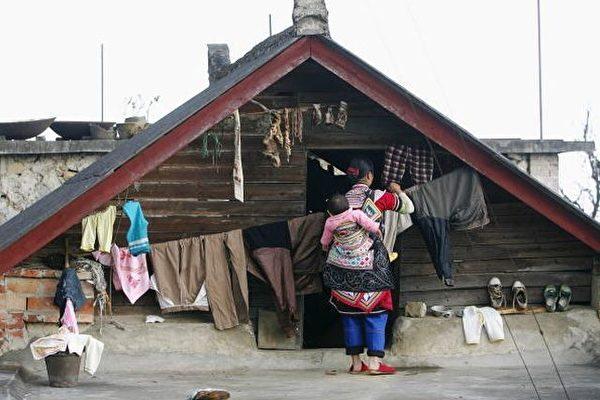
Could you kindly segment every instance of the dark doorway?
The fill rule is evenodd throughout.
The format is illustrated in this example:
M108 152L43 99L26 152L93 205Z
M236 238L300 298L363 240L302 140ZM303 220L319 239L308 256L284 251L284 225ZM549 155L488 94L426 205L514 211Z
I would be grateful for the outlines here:
M378 179L383 163L384 152L380 150L375 151L337 150L320 150L309 153L309 158L307 162L307 212L325 212L326 199L336 193L345 194L350 188L350 184L344 173L353 157L368 157L374 162L376 171L376 181L373 187L378 187ZM329 302L329 294L327 290L322 293L304 296L304 315L303 348L343 348L344 344L341 317Z

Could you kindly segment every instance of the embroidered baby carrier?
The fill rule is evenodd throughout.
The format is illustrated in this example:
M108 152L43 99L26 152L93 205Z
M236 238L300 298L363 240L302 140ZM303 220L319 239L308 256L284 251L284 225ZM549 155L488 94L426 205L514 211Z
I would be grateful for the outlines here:
M362 292L370 292L390 289L394 287L392 273L388 253L380 238L373 234L369 235L363 228L357 229L354 222L339 226L334 235L334 242L329 252L326 265L323 271L323 282L329 289ZM373 191L369 190L361 208L369 217L376 221L381 219L382 214L375 204Z

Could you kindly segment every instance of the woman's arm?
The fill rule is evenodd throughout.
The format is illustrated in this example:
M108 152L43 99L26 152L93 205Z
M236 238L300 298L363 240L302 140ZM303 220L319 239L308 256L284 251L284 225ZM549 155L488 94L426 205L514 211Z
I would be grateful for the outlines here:
M402 202L399 196L393 193L386 191L377 199L376 198L375 204L382 212L387 210L392 211L398 211L402 206Z

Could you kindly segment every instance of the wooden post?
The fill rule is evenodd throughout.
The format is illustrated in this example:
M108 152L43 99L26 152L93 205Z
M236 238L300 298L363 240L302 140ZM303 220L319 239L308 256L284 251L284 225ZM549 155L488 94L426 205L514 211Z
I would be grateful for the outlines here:
M593 267L592 271L591 288L591 307L597 310L600 310L600 260L598 257L594 257Z

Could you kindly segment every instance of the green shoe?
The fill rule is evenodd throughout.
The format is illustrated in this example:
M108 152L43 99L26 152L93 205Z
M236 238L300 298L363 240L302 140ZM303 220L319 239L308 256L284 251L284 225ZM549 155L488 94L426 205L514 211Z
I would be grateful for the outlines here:
M561 284L559 290L559 298L557 303L557 307L558 311L565 311L568 309L570 302L572 298L572 291L570 287L564 284Z
M545 304L546 310L549 312L554 312L556 309L558 296L558 292L556 286L554 285L548 285L544 287L543 295L544 293Z

